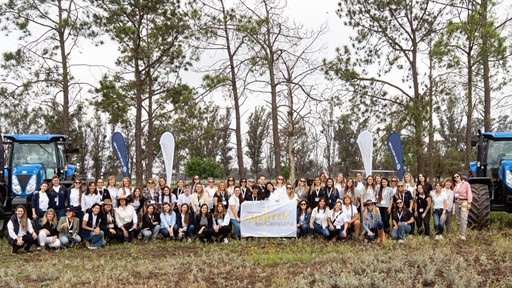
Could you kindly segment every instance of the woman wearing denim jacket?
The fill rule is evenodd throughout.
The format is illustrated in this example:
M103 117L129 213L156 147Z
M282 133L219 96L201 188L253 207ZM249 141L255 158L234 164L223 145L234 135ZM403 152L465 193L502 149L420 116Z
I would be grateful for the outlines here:
M297 237L305 236L308 235L309 231L309 225L311 213L308 213L308 206L307 201L303 200L299 201L299 205L297 213Z
M377 238L379 242L383 240L383 224L381 216L379 210L375 205L374 200L369 199L365 203L365 207L364 211L362 215L362 226L366 234L366 240L372 241Z

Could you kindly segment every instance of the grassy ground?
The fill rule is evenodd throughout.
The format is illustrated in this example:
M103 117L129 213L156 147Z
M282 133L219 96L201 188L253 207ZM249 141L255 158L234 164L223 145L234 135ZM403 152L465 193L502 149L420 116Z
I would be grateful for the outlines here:
M454 235L441 241L427 240L420 237L409 238L406 243L400 244L387 240L382 246L352 240L344 243L325 242L321 240L309 240L255 239L205 245L198 243L163 242L159 240L148 243L139 242L132 244L110 246L101 250L88 250L83 247L46 253L36 252L29 254L11 255L5 239L0 242L0 287L181 287L388 287L512 287L512 229L500 227L493 223L493 227L483 232L469 231L467 242L462 242Z

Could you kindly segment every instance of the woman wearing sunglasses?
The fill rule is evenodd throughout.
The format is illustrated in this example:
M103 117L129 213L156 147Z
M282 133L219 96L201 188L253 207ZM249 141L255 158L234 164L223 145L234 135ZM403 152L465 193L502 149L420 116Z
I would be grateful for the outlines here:
M405 242L405 235L411 231L411 225L414 221L413 215L408 208L404 207L404 202L401 198L396 201L397 208L393 214L393 228L391 231L391 236L393 240L398 240L399 244ZM403 188L403 182L402 185Z
M471 189L470 184L463 179L459 173L455 173L453 176L454 183L455 203L455 214L457 222L457 227L459 232L461 236L461 240L466 240L466 233L468 217L469 210L471 209L471 203L473 198Z

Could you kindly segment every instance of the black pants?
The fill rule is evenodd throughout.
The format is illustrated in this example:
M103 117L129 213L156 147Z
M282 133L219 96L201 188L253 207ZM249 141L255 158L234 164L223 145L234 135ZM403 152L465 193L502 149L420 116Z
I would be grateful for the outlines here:
M29 251L31 246L37 243L37 238L35 239L34 240L31 234L27 234L21 237L24 243L23 245L18 245L16 239L11 239L8 241L9 245L13 246L14 248L14 252L24 247L25 252L26 251Z
M104 229L105 240L108 242L116 241L120 243L122 243L124 240L124 236L123 231L119 228L109 228L105 230ZM109 230L112 229L116 232L114 233L113 233Z
M231 231L231 225L226 225L228 226L224 226L220 227L218 232L214 233L214 236L217 237L221 236L223 238L228 238L229 235Z
M427 211L426 215L423 219L422 216L423 213L418 212L418 216L415 218L418 231L423 225L425 233L425 235L428 236L430 235L430 222L431 212L429 211Z
M385 233L389 234L390 232L390 215L388 212L388 208L384 207L378 207L381 215L384 229Z
M131 230L133 226L133 223L131 222L129 223L123 225L123 226L128 233L128 237L124 237L124 232L123 234L123 238L124 242L131 242L136 232L138 236L138 229L134 230Z
M212 239L213 233L214 235L214 230L211 228L204 228L201 234L198 233L197 235L200 241L201 240L202 242L206 242L206 241L210 242ZM197 231L201 230L201 227L199 227Z

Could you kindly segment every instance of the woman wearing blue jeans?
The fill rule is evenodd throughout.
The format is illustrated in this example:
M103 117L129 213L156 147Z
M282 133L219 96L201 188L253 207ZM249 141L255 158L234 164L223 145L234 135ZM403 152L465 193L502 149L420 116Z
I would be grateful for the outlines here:
M404 203L402 199L396 200L397 208L394 212L393 219L393 228L391 232L391 236L393 240L398 240L399 243L405 242L405 235L409 233L412 229L411 225L414 221L414 218L411 212L405 207L404 208Z
M228 202L229 206L228 212L230 216L230 222L233 227L233 237L237 239L240 238L240 221L241 221L239 217L240 205L240 201L239 197L241 190L240 186L235 186L234 188L234 192L231 196Z
M431 196L434 210L433 214L434 220L434 228L436 232L435 240L443 239L444 225L446 218L446 212L448 204L448 196L445 191L442 191L441 183L437 182L439 183L435 183L435 190L431 192Z

